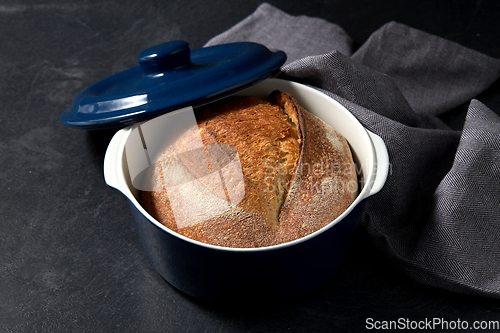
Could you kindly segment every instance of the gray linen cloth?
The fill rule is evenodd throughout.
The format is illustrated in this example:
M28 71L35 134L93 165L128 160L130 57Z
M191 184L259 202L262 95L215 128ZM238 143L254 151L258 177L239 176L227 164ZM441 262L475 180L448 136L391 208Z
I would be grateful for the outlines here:
M362 223L378 248L396 262L407 275L419 282L457 292L500 298L500 117L474 98L500 77L500 61L452 42L395 22L390 22L379 29L357 50L353 51L351 39L341 27L321 19L304 16L291 16L265 2L251 15L227 31L211 39L206 45L243 41L259 42L272 49L282 49L289 56L278 76L313 86L342 103L368 129L381 136L388 148L391 165L390 174L383 190L368 201ZM465 103L470 103L463 130L452 130L438 116Z

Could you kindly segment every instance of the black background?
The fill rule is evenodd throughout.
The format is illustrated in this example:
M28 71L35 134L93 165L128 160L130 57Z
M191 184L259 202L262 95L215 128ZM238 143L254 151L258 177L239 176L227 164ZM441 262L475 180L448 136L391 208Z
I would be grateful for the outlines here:
M136 56L145 48L168 40L185 39L194 48L200 47L212 37L226 30L252 13L261 2L256 0L234 1L79 1L48 1L43 3L24 1L0 1L0 332L346 332L365 331L367 318L378 320L431 320L435 318L451 321L500 320L500 303L496 300L457 294L414 283L381 253L376 250L362 228L356 233L352 251L344 266L328 283L309 295L283 304L227 304L217 305L200 302L179 292L162 279L152 268L146 258L135 232L125 198L104 183L102 168L105 149L116 130L86 131L65 128L59 124L58 117L83 88L114 73L136 65ZM498 1L430 1L372 0L326 1L276 0L269 3L290 14L321 17L344 28L358 48L377 28L390 21L396 21L456 42L496 58L500 58L500 7ZM477 98L498 114L500 110L500 88L498 82ZM460 108L444 117L456 128L460 128L464 108Z

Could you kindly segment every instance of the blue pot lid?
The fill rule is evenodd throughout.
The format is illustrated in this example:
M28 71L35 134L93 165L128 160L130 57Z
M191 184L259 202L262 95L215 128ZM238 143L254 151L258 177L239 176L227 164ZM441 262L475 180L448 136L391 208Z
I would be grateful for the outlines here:
M159 115L188 106L196 107L216 100L237 92L255 84L273 75L285 63L286 55L281 51L271 51L262 45L248 42L232 43L191 50L186 41L172 41L152 47L140 53L138 57L139 65L111 76L87 88L76 97L71 107L63 112L60 118L61 124L84 129L98 129L123 126L150 119Z

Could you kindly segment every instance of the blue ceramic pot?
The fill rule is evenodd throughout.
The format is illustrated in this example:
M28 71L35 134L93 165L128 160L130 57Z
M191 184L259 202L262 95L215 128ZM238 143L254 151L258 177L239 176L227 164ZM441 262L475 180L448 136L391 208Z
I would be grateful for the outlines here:
M125 148L131 132L141 124L136 124L118 131L110 142L104 161L104 174L106 183L124 194L128 200L139 238L152 265L165 280L180 290L194 297L206 300L218 300L260 298L285 299L298 296L313 290L330 278L341 266L349 250L352 235L359 224L366 201L371 196L379 192L385 183L390 168L387 150L381 138L365 129L352 114L336 101L315 89L293 82L276 79L268 79L238 94L245 95L249 94L264 97L276 89L292 94L302 107L319 117L346 138L352 150L359 171L360 187L359 195L347 210L325 227L303 238L284 244L260 248L228 248L201 243L182 236L165 227L148 214L137 200L138 193L132 184L127 158L134 154Z

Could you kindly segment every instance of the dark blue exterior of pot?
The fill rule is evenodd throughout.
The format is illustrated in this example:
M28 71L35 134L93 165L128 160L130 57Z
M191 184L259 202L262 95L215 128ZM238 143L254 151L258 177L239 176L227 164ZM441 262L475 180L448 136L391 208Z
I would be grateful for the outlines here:
M337 271L344 261L349 250L352 236L360 222L365 203L364 199L344 218L313 237L288 245L244 251L212 247L185 240L164 230L152 223L129 200L129 204L140 240L153 267L165 280L184 293L203 300L218 301L241 299L261 299L283 300L303 295L324 283Z

